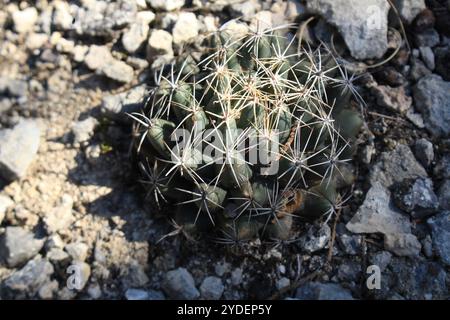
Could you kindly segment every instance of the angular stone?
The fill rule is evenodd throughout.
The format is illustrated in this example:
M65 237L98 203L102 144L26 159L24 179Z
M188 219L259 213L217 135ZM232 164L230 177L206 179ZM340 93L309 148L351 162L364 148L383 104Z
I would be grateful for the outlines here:
M384 243L385 249L390 251L394 253L399 256L403 256L416 257L420 254L421 249L421 245L417 238L411 234L397 233L394 234L386 234L384 238Z
M191 300L196 299L201 295L195 286L194 280L191 274L184 268L179 268L174 270L173 270L166 273L162 286L163 290L173 299L182 299Z
M200 287L200 290L202 297L208 300L218 300L222 296L224 289L224 287L220 278L213 276L209 276L204 279Z
M40 134L41 134L39 126L35 120L21 120L13 129L5 129L0 131L0 175L4 178L10 181L22 178L25 176L28 168L38 151L40 140Z
M409 147L399 143L394 150L389 152L383 152L380 157L379 161L374 165L370 173L370 181L373 186L375 182L380 182L384 187L389 188L395 183L399 183L406 179L413 179L419 177L427 177L427 173L420 163L415 158Z
M417 15L426 8L424 0L394 0L394 2L393 2L397 9L402 19L406 21L408 24L412 22Z
M173 42L178 45L188 41L194 38L198 35L199 29L199 24L195 14L190 12L181 12L176 22L172 31L173 37Z
M331 283L310 282L302 286L297 289L295 297L301 300L353 300L353 298L350 291L337 284Z
M424 118L426 127L431 133L437 137L450 134L450 82L444 81L439 75L431 74L419 80L419 81L414 88L414 98L416 109L421 112Z
M72 213L73 200L68 194L64 194L60 202L58 205L45 215L43 219L46 230L50 234L57 232L61 230L67 230L75 220L75 219Z
M5 232L0 240L0 255L10 268L19 267L38 254L44 244L44 239L36 239L33 233L21 227L15 227L11 226L6 228Z
M360 59L382 58L388 47L387 40L387 17L390 7L387 1L381 0L368 0L364 1L356 0L312 0L307 2L307 8L310 12L319 13L330 23L337 27L344 39L353 57Z
M450 211L444 211L431 218L427 221L429 226L431 227L433 244L437 254L438 254L444 264L450 267Z

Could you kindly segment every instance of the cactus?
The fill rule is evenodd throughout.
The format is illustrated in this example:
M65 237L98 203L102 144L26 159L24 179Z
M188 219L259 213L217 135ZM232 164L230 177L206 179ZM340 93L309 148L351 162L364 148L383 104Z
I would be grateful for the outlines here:
M289 238L296 217L320 218L324 216L327 220L335 210L339 197L337 187L351 183L353 176L348 166L362 121L351 105L351 98L359 98L353 84L353 80L323 44L314 50L301 47L296 39L280 27L252 32L237 37L225 29L205 38L205 50L202 55L182 54L177 62L155 74L155 84L141 113L130 114L139 133L134 144L149 197L159 206L166 204L177 206L171 218L193 236L208 230L226 235L229 242L249 240L256 237L285 240Z

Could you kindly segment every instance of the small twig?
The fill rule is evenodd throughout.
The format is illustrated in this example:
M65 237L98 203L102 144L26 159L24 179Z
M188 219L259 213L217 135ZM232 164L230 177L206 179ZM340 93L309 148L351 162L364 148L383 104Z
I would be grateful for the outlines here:
M282 295L292 290L297 288L307 282L312 280L314 278L320 274L320 270L316 270L303 278L299 280L294 282L288 286L282 288L277 292L267 299L270 300L275 300L279 299Z
M391 120L399 121L403 122L407 122L405 120L400 118L386 115L375 112L367 112L370 114L374 116L375 116L388 119Z
M329 243L329 246L328 255L327 259L329 263L331 262L332 258L333 249L336 235L336 229L337 223L339 219L341 213L341 209L338 209L336 213L336 215L333 226L332 233Z

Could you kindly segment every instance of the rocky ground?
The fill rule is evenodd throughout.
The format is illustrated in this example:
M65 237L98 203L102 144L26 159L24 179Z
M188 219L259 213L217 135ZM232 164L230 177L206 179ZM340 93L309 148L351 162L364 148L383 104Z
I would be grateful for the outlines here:
M0 0L0 299L162 299L175 298L198 299L449 299L450 275L450 0L396 0L397 12L385 0L319 0L315 1L237 0L146 0L14 1ZM129 150L133 132L124 112L139 108L156 68L173 60L187 42L195 42L199 35L213 31L230 19L241 18L228 24L237 30L260 21L270 25L307 20L311 15L316 18L305 27L304 38L312 45L332 34L349 49L341 54L361 76L358 88L366 103L361 111L365 121L354 163L357 178L346 206L327 223L304 223L291 241L272 243L255 242L228 246L201 241L192 243L165 220L145 199ZM369 265L379 266L381 273L381 289L369 289L366 284ZM377 28L365 28L375 12ZM73 281L71 267L77 270L77 281Z

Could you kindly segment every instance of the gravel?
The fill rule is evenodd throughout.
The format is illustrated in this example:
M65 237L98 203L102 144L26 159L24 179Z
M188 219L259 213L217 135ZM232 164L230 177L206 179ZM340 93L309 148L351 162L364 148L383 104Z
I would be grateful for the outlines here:
M414 146L414 153L416 157L425 168L426 168L430 166L434 159L434 151L433 144L429 141L426 139L422 138L417 140Z

